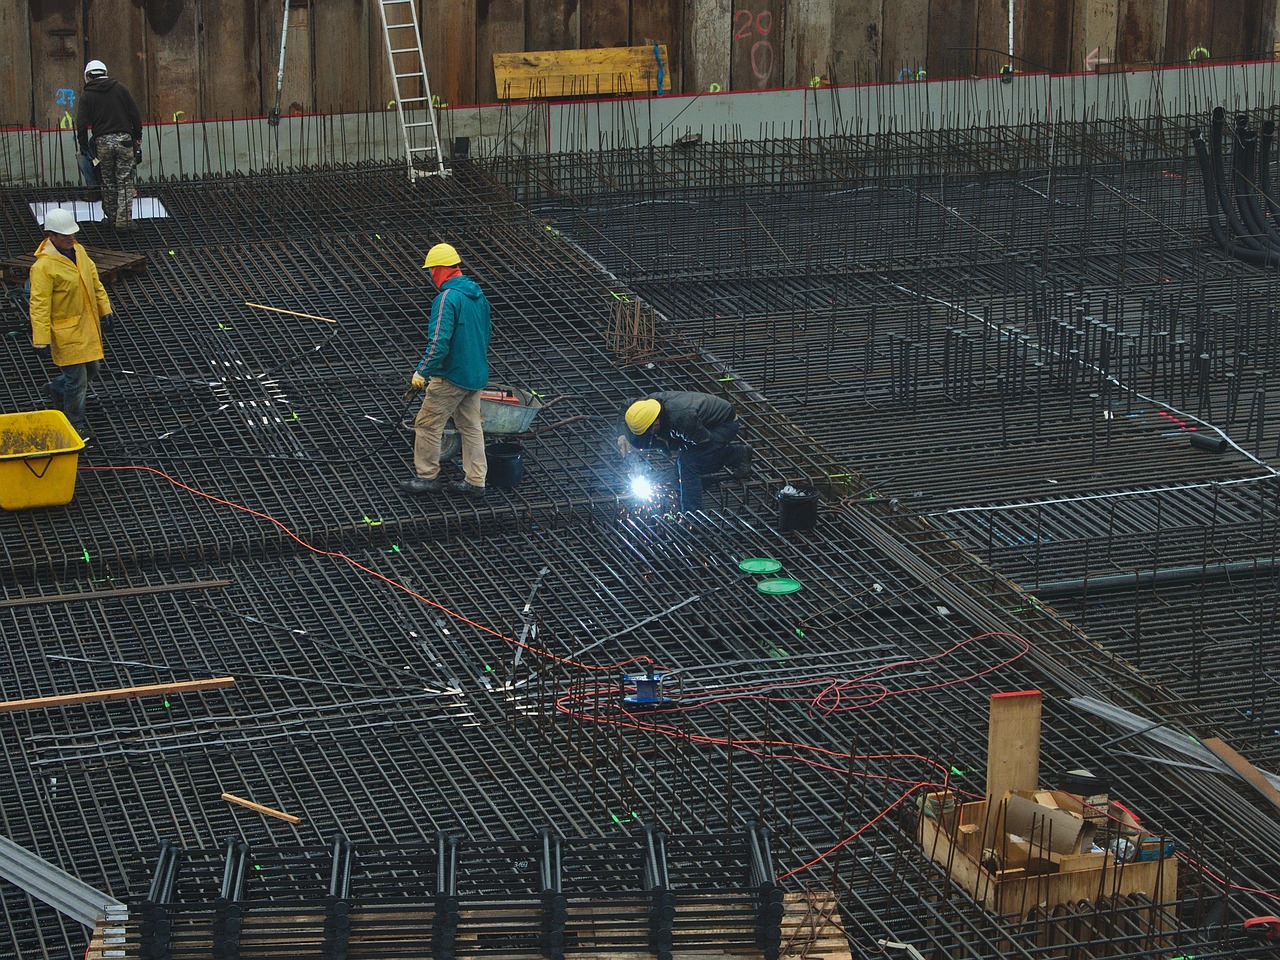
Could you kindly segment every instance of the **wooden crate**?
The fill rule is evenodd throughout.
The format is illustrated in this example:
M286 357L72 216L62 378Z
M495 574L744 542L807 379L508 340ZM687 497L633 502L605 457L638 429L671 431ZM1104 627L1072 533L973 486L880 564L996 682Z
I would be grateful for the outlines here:
M926 807L931 800L938 817L920 816L918 837L922 850L991 913L1008 917L1021 917L1038 905L1052 907L1143 892L1155 905L1175 899L1177 892L1177 860L1172 857L1147 861L1120 862L1109 852L1054 853L1048 850L1030 852L1004 846L1006 862L993 869L994 863L984 861L983 825L987 822L987 801L975 801L954 805L942 794L929 794ZM988 840L988 845L999 849L999 842Z

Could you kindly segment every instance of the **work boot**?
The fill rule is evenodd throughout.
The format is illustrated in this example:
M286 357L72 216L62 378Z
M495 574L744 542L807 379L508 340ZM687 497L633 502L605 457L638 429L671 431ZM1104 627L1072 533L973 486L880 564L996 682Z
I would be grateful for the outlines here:
M476 499L480 499L486 497L486 488L474 485L465 480L453 481L446 485L449 493L462 495Z
M439 477L428 479L416 477L408 480L401 481L400 486L404 492L415 495L433 494L442 491L445 485Z
M740 455L729 468L729 472L734 479L747 480L753 475L753 459L754 453L753 448L748 445L742 445Z

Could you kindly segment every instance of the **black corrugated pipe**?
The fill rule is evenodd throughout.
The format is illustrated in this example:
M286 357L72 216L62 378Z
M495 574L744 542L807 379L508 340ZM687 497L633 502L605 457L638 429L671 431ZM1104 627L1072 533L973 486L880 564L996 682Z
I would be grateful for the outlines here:
M1280 238L1261 209L1253 179L1256 175L1256 156L1257 134L1248 127L1248 117L1242 114L1237 117L1233 155L1233 184L1236 204L1245 227L1265 246L1280 249Z
M1218 195L1214 186L1210 159L1207 147L1199 130L1194 130L1191 135L1204 182L1208 222L1210 230L1214 238L1227 253L1243 261L1259 265L1273 265L1280 261L1276 252L1266 252L1236 244L1227 234L1222 224L1219 214Z
M1262 125L1257 157L1257 181L1267 204L1273 223L1280 227L1280 200L1276 196L1270 168L1270 157L1275 131L1275 121L1268 119Z
M1206 565L1197 565L1102 575L1078 579L1045 582L1034 588L1032 592L1038 600L1052 600L1099 593L1132 590L1150 586L1167 586L1237 576L1271 573L1277 566L1277 557Z
M1253 236L1241 221L1232 201L1227 185L1223 155L1223 145L1225 121L1225 110L1221 107L1215 107L1212 114L1209 143L1212 178L1212 189L1218 200L1219 207L1227 221L1229 234L1236 238L1238 243L1246 248L1265 251L1264 246L1260 240Z

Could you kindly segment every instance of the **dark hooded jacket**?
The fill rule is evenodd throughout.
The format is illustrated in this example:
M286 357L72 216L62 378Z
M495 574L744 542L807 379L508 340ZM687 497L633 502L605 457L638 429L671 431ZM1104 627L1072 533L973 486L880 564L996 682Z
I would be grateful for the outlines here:
M89 148L90 129L94 138L112 134L130 134L136 142L142 139L142 126L141 115L134 99L126 87L116 79L108 77L100 77L87 80L77 107L77 135L82 154Z
M625 429L619 433L628 437L633 445L644 448L652 444L672 450L685 450L712 440L710 430L736 419L736 411L729 401L706 393L678 391L651 393L650 398L659 401L661 409L655 422L645 434L637 437Z

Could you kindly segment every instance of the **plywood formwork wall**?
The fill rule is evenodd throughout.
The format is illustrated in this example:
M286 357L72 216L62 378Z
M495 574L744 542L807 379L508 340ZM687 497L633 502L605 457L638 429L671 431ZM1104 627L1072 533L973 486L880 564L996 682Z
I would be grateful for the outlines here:
M1014 66L1021 71L1076 72L1169 63L1270 58L1275 41L1277 0L1016 0L418 0L432 93L451 105L494 102L493 53L664 44L668 53L667 90L682 93L873 82L905 82L996 73L1009 62L1009 37L1012 30ZM287 10L289 29L280 99L283 114L385 110L393 97L376 0L12 0L0 4L0 126L56 127L73 116L85 60L98 57L133 90L148 122L264 115L275 105L281 29Z

